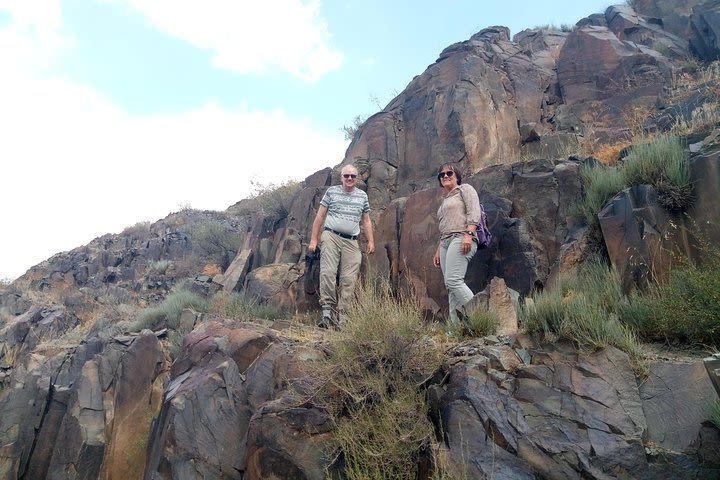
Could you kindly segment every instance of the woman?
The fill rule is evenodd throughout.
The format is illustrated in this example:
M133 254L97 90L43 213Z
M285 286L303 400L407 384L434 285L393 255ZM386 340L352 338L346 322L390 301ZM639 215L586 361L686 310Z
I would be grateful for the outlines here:
M462 183L462 175L454 165L445 164L440 167L437 177L440 185L444 190L444 196L443 201L437 212L440 234L440 242L433 259L434 266L441 268L448 293L450 323L456 323L458 319L458 310L461 315L467 315L463 307L475 296L464 280L469 262L477 250L475 231L480 220L480 205L477 191L470 185Z

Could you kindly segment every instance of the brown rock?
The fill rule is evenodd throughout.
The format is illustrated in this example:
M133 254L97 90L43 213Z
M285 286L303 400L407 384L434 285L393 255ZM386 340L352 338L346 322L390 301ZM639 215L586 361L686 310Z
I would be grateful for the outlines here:
M699 436L702 423L707 417L708 406L717 399L717 395L704 367L701 362L683 364L661 363L650 363L648 367L650 371L648 379L639 386L642 404L648 427L648 439L669 450L684 453Z
M232 292L242 285L245 276L249 270L252 260L252 250L248 249L245 249L240 251L230 265L223 274L218 283L222 284L224 292Z
M512 292L506 285L504 280L494 276L489 285L489 308L497 313L499 321L496 332L499 335L515 335L518 331L518 315L519 309L518 296L517 292Z

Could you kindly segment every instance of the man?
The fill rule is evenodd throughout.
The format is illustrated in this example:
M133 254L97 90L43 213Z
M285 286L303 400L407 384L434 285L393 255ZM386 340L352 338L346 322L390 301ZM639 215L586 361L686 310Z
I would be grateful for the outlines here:
M322 246L320 257L320 304L322 308L322 316L318 325L325 328L336 324L335 313L342 319L352 297L361 262L362 256L357 239L359 235L361 221L368 241L367 253L372 254L375 250L372 224L369 214L368 194L356 187L358 171L354 165L344 165L341 171L341 179L342 185L329 187L322 199L313 223L308 252L313 253L317 249L319 240Z

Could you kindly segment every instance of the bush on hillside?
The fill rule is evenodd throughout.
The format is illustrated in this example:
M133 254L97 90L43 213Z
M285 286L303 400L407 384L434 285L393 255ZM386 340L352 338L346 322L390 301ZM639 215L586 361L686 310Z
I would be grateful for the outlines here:
M153 261L147 266L148 273L158 275L164 275L172 264L171 260L163 259L161 260Z
M596 163L583 165L580 172L584 187L584 196L573 208L572 214L576 217L583 219L592 230L600 228L597 216L610 199L627 187L640 184L650 184L655 188L659 203L669 210L681 211L689 207L693 201L692 188L688 158L683 146L677 138L665 136L657 138L651 142L636 145L631 148L630 152L618 166L605 166Z
M242 293L233 292L231 293L219 292L212 297L209 308L209 313L225 319L231 319L241 321L248 321L259 318L273 320L285 317L287 312L275 305L267 304L262 304L255 299L250 298Z
M684 343L699 346L720 346L720 247L705 246L704 250L706 255L703 263L695 264L688 262L671 270L666 282L654 286L646 293L636 301L644 307L645 313L642 319L635 326L642 336L650 340Z
M220 265L223 269L228 267L241 248L243 239L229 223L218 219L204 217L200 220L192 224L188 227L187 234L193 248L193 253L197 258L195 263L201 264L216 263Z
M677 137L659 137L652 142L635 145L631 148L629 154L622 163L622 170L625 185L649 184L655 186L659 203L670 210L683 210L691 205L693 200L689 166L686 153Z
M295 197L302 188L302 183L294 180L290 180L279 184L272 183L264 184L253 181L251 183L255 189L255 193L250 198L254 199L259 210L265 215L271 215L279 218L283 218L287 217Z
M170 293L160 304L144 309L128 327L128 332L140 331L144 329L154 329L162 328L177 329L180 316L182 310L189 307L199 312L203 312L207 311L208 305L206 300L196 294L186 290L181 290Z
M317 401L330 412L336 423L335 439L339 456L343 458L345 479L415 479L417 474L418 457L434 438L433 426L428 418L424 395L419 385L440 366L441 353L430 337L417 302L410 298L394 296L386 282L374 283L369 282L359 289L358 298L349 310L342 330L331 339L328 360L312 375L320 391L316 396Z
M485 336L495 334L499 322L499 318L497 312L491 309L487 310L483 308L476 308L471 311L465 321L456 325L451 323L447 324L447 334L453 336L457 336L469 338L476 338Z
M615 167L608 167L594 163L583 165L580 170L580 174L585 188L583 198L578 202L573 205L571 213L575 216L584 219L586 223L591 229L599 229L599 224L597 216L600 211L608 201L625 187L624 179L622 173Z
M527 331L548 340L563 338L576 342L579 346L592 349L614 346L626 352L636 370L643 370L640 363L641 348L632 329L627 326L624 320L637 317L636 307L623 293L619 276L616 271L612 270L600 259L593 259L585 264L576 274L562 276L554 287L533 296L521 309L521 319Z

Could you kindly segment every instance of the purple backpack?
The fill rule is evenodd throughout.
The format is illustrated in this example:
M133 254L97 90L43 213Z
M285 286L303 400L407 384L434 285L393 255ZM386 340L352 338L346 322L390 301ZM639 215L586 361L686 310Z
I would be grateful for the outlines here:
M487 225L487 217L482 203L480 203L480 218L479 222L475 231L475 238L478 244L478 249L483 249L487 248L490 244L492 240L492 234L489 229ZM467 204L465 203L465 199L461 189L459 190L467 211Z
M490 244L492 240L492 234L489 229L487 225L487 217L482 203L480 203L480 220L475 233L478 243L478 248L481 249L487 248Z

